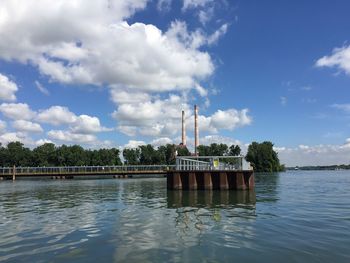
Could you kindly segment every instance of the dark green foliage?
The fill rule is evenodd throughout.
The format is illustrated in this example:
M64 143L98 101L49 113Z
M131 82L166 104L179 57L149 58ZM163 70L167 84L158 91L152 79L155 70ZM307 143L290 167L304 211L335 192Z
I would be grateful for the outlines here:
M32 150L23 146L23 144L19 142L11 142L5 147L0 146L0 166L5 167L12 167L13 165L25 167L26 166L38 166L42 167L57 166L82 166L101 165L99 166L108 165L122 165L119 155L119 150L115 148L94 150L85 149L78 145L68 146L64 145L57 147L53 144L49 143L44 144Z
M241 148L237 145L232 145L229 147L229 151L228 155L231 156L239 156L241 153Z
M125 148L123 151L123 156L125 161L123 162L127 165L135 165L139 164L140 160L140 149L138 148L133 149L129 149Z
M19 166L49 167L52 166L95 166L122 165L120 158L120 150L115 148L94 150L85 149L78 145L69 146L63 145L58 147L51 143L47 143L37 147L32 150L23 146L21 142L11 142L4 148L0 143L0 166L5 167L10 167L14 165ZM156 149L151 145L147 144L134 149L124 149L122 153L125 165L174 165L176 156L190 156L191 154L186 146L170 144L161 146ZM214 143L208 146L200 145L198 149L200 156L224 156L231 155L236 156L240 154L241 150L238 145L232 145L229 147L225 144L220 144ZM267 166L271 170L275 165L268 162L260 165Z
M278 155L273 149L273 144L270 142L266 141L262 143L253 142L248 148L248 151L246 156L246 160L251 163L251 164L256 172L276 172L284 170L284 166L281 166L279 160Z
M200 145L198 146L198 150L199 156L225 156L229 155L232 156L236 156L240 154L241 150L239 146L237 145L231 145L229 148L226 144L222 144L212 143L212 144L208 146L204 145Z

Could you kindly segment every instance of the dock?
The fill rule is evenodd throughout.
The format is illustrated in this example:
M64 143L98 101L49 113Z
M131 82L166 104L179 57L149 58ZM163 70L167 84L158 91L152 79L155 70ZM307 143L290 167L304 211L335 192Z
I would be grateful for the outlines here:
M200 157L189 156L185 157L177 157L175 170L167 171L167 188L170 190L254 190L255 186L253 170L249 163L245 161L243 156L218 156Z

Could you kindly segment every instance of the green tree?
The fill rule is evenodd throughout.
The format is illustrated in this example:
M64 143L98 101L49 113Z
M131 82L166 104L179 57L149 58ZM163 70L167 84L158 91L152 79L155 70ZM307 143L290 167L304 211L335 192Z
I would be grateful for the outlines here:
M140 149L138 148L131 149L125 148L123 151L123 157L125 161L124 160L125 165L136 165L140 164Z
M187 147L182 145L181 146L177 146L176 148L177 152L177 156L190 156L191 154Z
M57 165L56 162L56 148L54 144L50 143L46 143L42 145L37 147L32 151L33 153L33 165L42 167L43 166L53 166Z
M14 166L12 165L21 166L32 166L32 153L30 149L25 147L24 146L21 142L15 141L17 142L12 142L8 143L7 147L4 152L4 166Z
M152 165L161 164L162 158L161 153L160 155L159 151L155 150L152 145L148 144L149 145L145 145L139 146L140 152L140 164L145 165Z
M283 170L283 166L281 166L279 160L278 155L273 149L273 145L270 141L266 141L262 143L253 142L248 148L248 151L246 156L246 160L250 162L256 172L275 172Z
M241 154L241 148L237 145L231 145L229 148L229 150L228 155L233 156L237 156Z

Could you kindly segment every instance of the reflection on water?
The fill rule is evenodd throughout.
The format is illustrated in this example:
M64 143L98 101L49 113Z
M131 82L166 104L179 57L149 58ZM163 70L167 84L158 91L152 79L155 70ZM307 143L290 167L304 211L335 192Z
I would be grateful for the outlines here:
M241 206L245 206L250 207L254 206L256 202L256 196L255 191L173 191L171 190L167 192L167 202L168 208L189 207L209 207L207 208L215 207L220 208L218 207L226 208L228 207L233 208Z
M326 173L293 173L256 175L256 191L166 191L166 179L84 180L56 181L47 180L31 181L0 182L0 262L203 262L231 262L235 260L239 262L350 262L348 250L350 242L350 174L345 172L330 176Z

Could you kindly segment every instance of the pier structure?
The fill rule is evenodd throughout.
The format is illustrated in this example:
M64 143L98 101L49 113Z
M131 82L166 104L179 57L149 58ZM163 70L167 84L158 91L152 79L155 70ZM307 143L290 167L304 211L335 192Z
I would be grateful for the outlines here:
M16 180L16 178L35 177L51 177L54 179L71 179L75 176L102 176L111 175L116 178L124 178L131 177L135 175L140 176L166 175L169 170L175 169L175 165L122 165L120 166L75 166L53 167L0 167L0 180L10 180L8 179Z
M167 176L167 188L170 190L247 190L254 190L254 173L252 168L249 163L245 161L243 156L183 156L181 157L176 157L176 165L175 170L168 171Z

